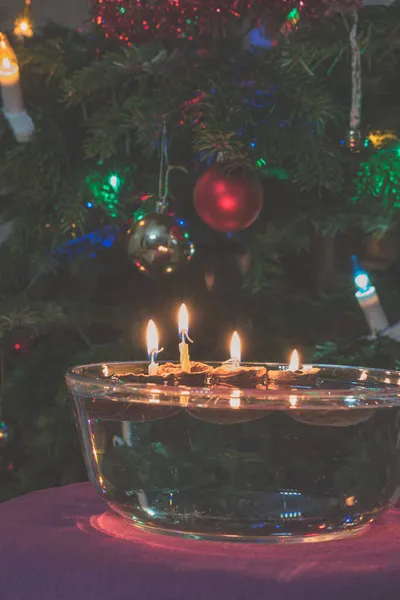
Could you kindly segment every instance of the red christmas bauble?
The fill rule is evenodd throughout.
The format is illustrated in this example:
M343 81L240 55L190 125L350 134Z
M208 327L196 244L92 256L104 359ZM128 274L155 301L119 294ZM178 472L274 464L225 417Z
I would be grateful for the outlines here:
M203 173L196 183L194 194L194 206L200 218L210 227L221 232L231 232L243 230L251 225L259 216L263 203L263 191L260 182L255 178L235 173L227 175L218 165L212 167Z

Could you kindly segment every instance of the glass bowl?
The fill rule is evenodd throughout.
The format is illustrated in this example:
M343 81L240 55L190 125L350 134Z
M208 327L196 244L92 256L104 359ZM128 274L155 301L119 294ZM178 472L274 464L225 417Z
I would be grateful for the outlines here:
M89 478L114 510L142 529L203 539L247 541L319 541L345 537L362 531L397 500L400 483L400 373L373 369L324 365L316 365L311 375L274 389L242 389L232 387L194 387L123 382L119 376L128 373L147 373L147 363L109 363L74 367L65 376L71 393ZM245 366L265 367L273 373L288 373L284 364L252 363Z

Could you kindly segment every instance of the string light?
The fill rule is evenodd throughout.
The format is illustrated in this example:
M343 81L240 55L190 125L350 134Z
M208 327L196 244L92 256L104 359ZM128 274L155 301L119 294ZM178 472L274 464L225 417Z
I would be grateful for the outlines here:
M391 131L383 132L378 130L370 133L367 139L372 143L375 148L380 148L391 142L397 142L398 138L395 132Z
M26 0L24 9L22 14L16 20L14 26L14 34L19 38L28 38L33 36L33 26L31 18L31 0Z
M105 178L101 173L95 172L90 175L85 179L94 197L100 206L106 209L106 210L111 217L117 217L119 213L119 193L125 181L123 177L118 172L111 172ZM86 205L89 209L93 207L93 203L89 201Z

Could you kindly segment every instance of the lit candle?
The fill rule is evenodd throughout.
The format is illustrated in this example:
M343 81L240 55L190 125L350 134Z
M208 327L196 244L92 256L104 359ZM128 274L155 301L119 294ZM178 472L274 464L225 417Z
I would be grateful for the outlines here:
M153 376L158 374L158 365L155 361L156 355L163 350L158 348L158 332L155 324L153 320L150 320L148 324L147 331L147 345L148 355L150 359L150 363L148 367L148 374Z
M362 269L356 256L352 256L352 260L353 264L354 280L357 290L355 294L357 300L363 312L370 329L372 336L375 337L377 333L381 332L389 327L389 323L381 305L375 287L371 284L367 273Z
M188 335L189 321L188 312L185 304L182 304L179 311L178 318L178 327L181 338L181 341L179 345L180 359L180 363L182 371L190 373L190 363L189 348L186 340L192 342Z
M240 338L237 332L235 331L232 336L230 348L230 352L231 356L230 360L231 368L233 369L237 369L240 367L241 357L241 345Z
M273 383L269 387L279 386L300 387L309 387L315 385L316 379L320 369L312 366L301 366L299 354L297 350L293 350L287 367L279 370L269 370L268 373L269 384Z
M241 366L241 340L236 330L232 335L230 347L230 359L226 361L220 366L214 369L214 380L217 385L223 385L236 386L244 388L254 388L260 385L265 385L265 380L267 372L265 367L261 366Z
M18 142L25 142L32 138L34 131L34 126L32 120L26 112L24 107L20 85L19 68L16 56L4 34L0 33L0 80L3 103L3 112Z

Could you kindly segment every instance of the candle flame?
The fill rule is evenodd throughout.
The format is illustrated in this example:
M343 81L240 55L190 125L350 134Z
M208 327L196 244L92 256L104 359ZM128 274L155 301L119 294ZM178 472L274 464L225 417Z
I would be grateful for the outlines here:
M148 326L147 329L147 346L148 354L150 357L153 353L158 351L158 332L155 324L153 320L149 320Z
M241 345L240 338L237 332L238 331L235 331L232 336L230 348L231 360L233 361L237 361L239 364L241 361Z
M299 363L300 365L299 355L297 350L294 350L292 353L289 364L289 370L292 372L299 370Z
M185 304L183 303L180 308L178 316L178 325L179 333L188 332L189 326L189 318L187 309Z

